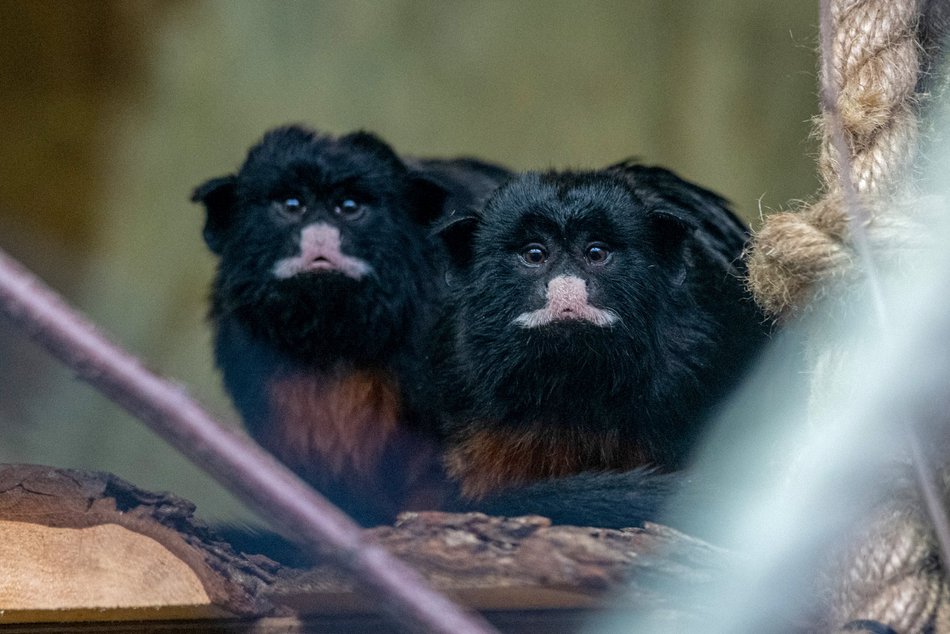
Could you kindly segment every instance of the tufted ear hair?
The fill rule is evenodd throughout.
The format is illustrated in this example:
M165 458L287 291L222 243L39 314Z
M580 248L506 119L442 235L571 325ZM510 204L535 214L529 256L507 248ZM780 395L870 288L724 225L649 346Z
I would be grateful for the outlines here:
M628 185L645 201L662 200L666 207L679 209L682 217L693 220L696 225L704 225L710 222L717 224L725 224L744 232L744 226L732 213L729 208L729 202L718 194L684 179L673 172L664 168L639 164L630 159L607 167L627 181Z
M637 196L651 209L650 214L664 236L679 239L681 244L688 243L722 265L725 270L735 273L743 266L740 258L749 236L748 227L732 211L727 200L711 191L681 178L671 171L663 168L639 165L629 160L609 167L624 178Z
M192 194L191 201L204 204L206 211L206 217L203 232L203 238L212 252L220 255L222 250L225 236L232 222L236 200L236 178L233 174L208 180L197 187Z
M699 229L698 223L691 217L675 206L669 207L656 207L649 210L646 215L653 231L663 240L671 244L677 244L687 239Z
M510 173L507 169L498 165L471 158L435 159L424 159L409 157L404 160L409 170L409 179L412 197L425 203L416 206L416 221L425 224L433 224L443 218L447 221L456 218L456 214L465 215L470 209L480 209L492 192L509 177Z
M451 193L450 189L441 180L426 172L410 169L407 184L410 216L415 223L425 227L433 226L444 215Z
M435 226L432 233L440 239L445 246L449 256L450 268L458 270L468 267L472 262L474 254L474 235L481 221L480 216L474 212L462 212L451 214Z

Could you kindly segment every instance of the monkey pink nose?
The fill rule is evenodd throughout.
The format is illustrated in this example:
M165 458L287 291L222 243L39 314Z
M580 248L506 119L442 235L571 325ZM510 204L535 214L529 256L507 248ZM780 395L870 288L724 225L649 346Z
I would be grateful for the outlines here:
M520 314L513 320L514 324L523 328L535 328L559 321L585 321L601 327L609 326L620 320L618 315L610 309L591 306L588 302L588 293L585 281L577 276L562 275L549 280L546 289L546 305L542 308Z
M550 280L547 286L548 307L551 312L557 314L583 313L589 309L587 288L585 281L575 276L559 276Z
M372 271L370 265L362 259L345 254L342 250L340 233L338 228L322 222L318 222L307 226L301 231L298 254L277 261L273 268L274 275L279 279L286 279L304 273L312 273L324 271L335 271L357 280Z

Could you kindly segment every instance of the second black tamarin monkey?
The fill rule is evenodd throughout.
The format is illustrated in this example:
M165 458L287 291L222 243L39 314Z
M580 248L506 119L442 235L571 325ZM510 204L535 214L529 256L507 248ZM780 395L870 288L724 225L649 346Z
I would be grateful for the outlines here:
M237 173L210 180L197 188L192 199L206 206L205 241L219 259L210 312L215 331L215 356L227 389L252 436L360 522L370 524L390 521L398 510L439 506L442 485L438 435L412 403L405 384L420 380L418 347L428 331L439 295L441 247L428 236L428 224L447 210L476 206L507 173L503 168L473 160L402 160L384 141L364 132L335 138L294 125L270 131L252 148Z
M720 197L663 169L626 163L596 172L528 173L497 189L481 212L448 217L440 231L452 257L452 297L432 354L449 439L446 464L466 500L478 508L504 514L531 512L552 515L580 499L602 507L645 499L654 506L678 486L676 479L656 474L682 468L710 412L735 383L766 337L763 317L743 289L741 256L748 232ZM575 508L568 519L586 524L623 525L623 517ZM620 477L597 476L597 472L626 472Z

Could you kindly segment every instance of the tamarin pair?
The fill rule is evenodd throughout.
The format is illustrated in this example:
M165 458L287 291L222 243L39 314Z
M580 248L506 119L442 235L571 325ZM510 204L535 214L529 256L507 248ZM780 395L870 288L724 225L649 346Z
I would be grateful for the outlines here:
M670 472L683 466L709 412L733 384L764 339L763 319L743 291L741 253L748 234L721 198L662 169L624 163L598 171L514 175L500 166L471 159L403 159L381 140L364 132L334 138L293 125L270 132L249 153L239 172L201 184L192 197L206 206L205 241L220 258L212 295L215 353L225 384L253 437L364 525L390 521L399 509L448 508L511 514L538 513L574 523L609 526L633 525L651 517L680 481Z

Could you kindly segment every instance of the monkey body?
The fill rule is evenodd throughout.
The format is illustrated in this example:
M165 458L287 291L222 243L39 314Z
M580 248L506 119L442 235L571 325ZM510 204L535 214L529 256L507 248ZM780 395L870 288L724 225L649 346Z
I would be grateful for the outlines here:
M387 521L404 507L437 505L442 494L438 484L443 480L439 464L439 436L413 417L402 396L396 369L388 364L338 362L321 366L281 353L244 330L241 324L222 318L216 328L216 361L222 372L224 383L250 434L270 452L360 522L368 525Z
M446 489L440 463L440 433L413 403L405 384L422 381L418 350L431 325L440 295L439 268L440 246L428 237L428 224L450 207L475 205L506 171L495 166L467 160L402 160L381 140L364 132L333 138L296 125L270 131L249 153L238 173L208 181L196 190L193 199L206 205L205 241L220 259L213 287L210 316L215 329L215 357L226 387L252 436L364 525L390 521L400 509L437 507Z
M521 486L537 501L547 494L541 481L550 481L549 491L571 491L571 479L553 479L586 472L626 471L626 482L639 488L659 472L682 468L702 429L702 422L736 380L765 337L762 317L743 289L741 254L748 234L720 197L658 168L624 164L596 172L525 174L497 189L480 213L448 217L439 231L452 257L452 296L432 354L445 411L443 424L448 436L446 464L466 500L484 500L492 511L552 513L550 508L532 507ZM585 475L584 496L596 491L605 481ZM511 502L488 504L500 494Z

